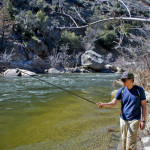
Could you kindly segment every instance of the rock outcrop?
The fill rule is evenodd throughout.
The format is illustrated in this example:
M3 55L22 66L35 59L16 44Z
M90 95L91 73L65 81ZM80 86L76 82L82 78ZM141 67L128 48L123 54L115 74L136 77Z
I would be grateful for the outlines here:
M105 64L103 58L102 60L102 56L91 50L87 51L81 56L81 62L82 66L83 66L87 67L96 71L100 71L105 69Z

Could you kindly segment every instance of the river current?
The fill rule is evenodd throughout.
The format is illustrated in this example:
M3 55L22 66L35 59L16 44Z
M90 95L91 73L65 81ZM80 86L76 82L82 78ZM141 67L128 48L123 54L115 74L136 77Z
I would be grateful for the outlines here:
M31 77L0 77L0 150L107 150L112 148L118 144L120 138L119 125L119 118L120 108L119 104L114 108L100 109L95 105L75 96L65 92L52 86ZM119 78L119 74L91 73L87 74L44 74L37 76L40 78L86 98L94 102L108 102L112 99L110 93L114 90L112 85L113 81Z

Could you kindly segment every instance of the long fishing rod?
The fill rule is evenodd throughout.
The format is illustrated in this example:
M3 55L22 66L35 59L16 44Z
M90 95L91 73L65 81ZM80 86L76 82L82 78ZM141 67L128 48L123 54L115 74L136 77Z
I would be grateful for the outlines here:
M37 79L41 81L51 85L57 88L69 93L84 100L89 102L93 104L97 104L96 103L79 95L78 95L75 93L69 91L63 88L53 84L49 82L39 78L35 76L32 76L32 77ZM15 68L15 70L17 70L18 72L18 70L23 73L30 76L31 75L25 72Z

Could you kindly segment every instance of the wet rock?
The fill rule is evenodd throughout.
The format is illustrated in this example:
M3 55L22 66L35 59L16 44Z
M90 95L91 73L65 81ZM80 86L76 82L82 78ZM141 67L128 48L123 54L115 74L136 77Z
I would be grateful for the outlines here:
M81 64L84 66L96 71L100 71L105 69L105 64L103 58L102 60L102 56L91 50L87 51L81 56Z

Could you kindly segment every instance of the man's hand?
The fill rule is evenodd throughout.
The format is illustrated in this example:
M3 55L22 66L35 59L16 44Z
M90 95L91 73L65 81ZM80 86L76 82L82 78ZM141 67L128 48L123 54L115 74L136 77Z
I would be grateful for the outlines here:
M100 102L95 104L100 108L104 108L104 104Z
M141 122L140 126L140 130L143 130L145 127L145 122Z

